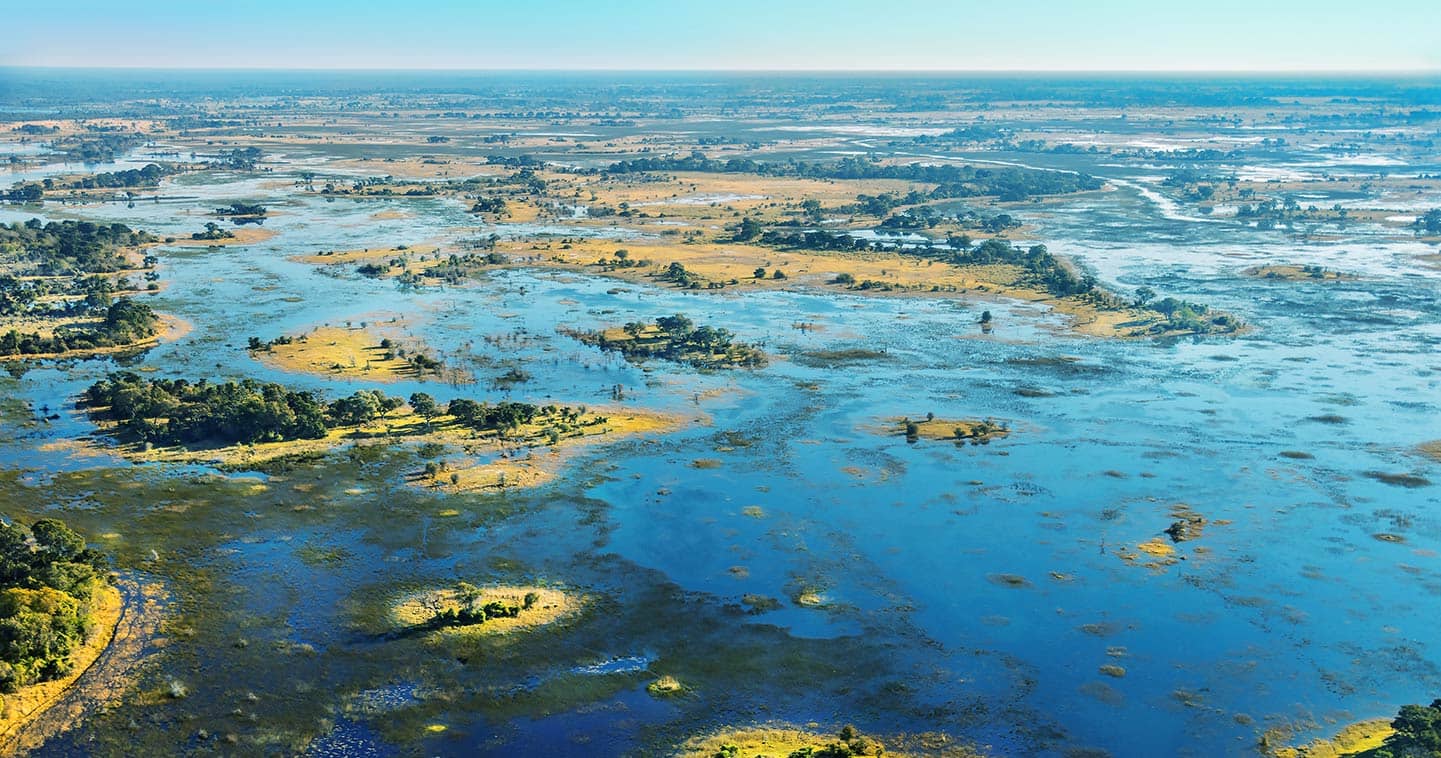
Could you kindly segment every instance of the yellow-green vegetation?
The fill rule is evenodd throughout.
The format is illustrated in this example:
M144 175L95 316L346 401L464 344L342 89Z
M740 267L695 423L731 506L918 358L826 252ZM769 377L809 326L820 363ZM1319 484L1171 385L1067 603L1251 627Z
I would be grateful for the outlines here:
M263 363L281 370L315 375L389 382L405 379L425 379L444 380L454 384L473 382L473 377L462 371L447 368L443 362L432 357L423 349L376 333L372 329L322 326L295 337L284 336L265 342L251 337L250 353Z
M1338 281L1356 279L1354 275L1326 269L1315 265L1270 264L1249 268L1244 271L1246 275L1258 278L1297 281Z
M1268 753L1276 758L1360 758L1374 756L1377 748L1381 748L1388 737L1395 733L1391 720L1382 718L1363 721L1348 725L1330 739L1319 739L1301 746L1273 748Z
M554 623L579 611L587 601L584 595L552 587L511 585L480 587L460 581L455 587L423 591L404 596L391 607L391 621L395 629L402 632L428 631L446 635L498 635L528 630Z
M114 633L121 606L118 591L110 584L107 558L86 546L84 538L55 519L40 519L29 526L0 523L0 628L6 643L0 649L0 691L5 693L0 701L0 739L7 739L51 704L99 657Z
M772 248L750 243L706 241L668 242L633 241L622 243L577 238L561 242L554 240L531 242L520 240L498 242L496 249L528 264L589 270L632 281L703 289L814 286L837 287L864 294L1001 297L1044 305L1068 317L1072 331L1096 337L1136 337L1191 333L1195 330L1171 324L1166 315L1150 309L1079 295L1058 297L1027 281L1026 273L1020 266L998 263L957 266L945 262L897 252L820 251ZM623 260L615 255L622 249L627 255ZM761 268L767 272L764 277L756 275ZM672 267L678 263L683 276Z
M675 695L682 693L685 689L681 682L673 676L669 675L662 675L647 685L647 690L650 695L657 697L665 697Z
M1168 512L1173 521L1163 531L1164 535L1140 542L1134 549L1122 548L1115 553L1122 560L1155 570L1162 570L1182 560L1177 551L1176 545L1201 538L1208 525L1224 526L1230 523L1227 519L1211 521L1185 503L1175 503L1169 507ZM1193 552L1198 555L1206 553L1205 547L1194 547Z
M811 729L782 724L724 729L692 738L680 746L673 755L685 758L786 758L790 756L890 756L900 758L909 755L941 755L956 758L971 758L978 755L974 750L956 743L946 735L931 733L914 735L904 740L898 739L885 741L860 733L855 727L847 725L833 734L820 733Z
M912 420L908 417L890 418L884 421L883 434L904 436L909 442L916 442L922 439L960 443L985 444L991 440L1009 435L1010 430L1005 424L989 419L982 420L970 419L946 419L928 413L925 417Z
M696 327L688 316L677 315L658 318L655 323L632 322L621 327L589 332L570 331L570 335L587 344L595 345L603 350L619 352L628 359L640 361L650 357L684 363L701 368L761 367L768 361L763 351L753 346L735 341L734 336L729 330L707 326Z
M179 238L166 244L188 247L224 247L250 245L270 240L279 233L275 230L253 225L249 225L226 229L216 225L217 232L210 232L210 227L215 222L208 222L206 231L184 238Z
M372 390L361 390L324 405L313 394L248 380L236 383L210 384L168 379L143 379L135 374L121 372L91 386L82 399L98 428L118 441L115 451L133 462L209 463L238 470L278 460L321 456L345 445L407 444L459 451L458 458L429 462L413 482L453 492L538 485L550 480L575 451L588 445L639 434L672 431L682 425L680 416L637 410L559 406L509 402L492 405L457 397L443 407L425 393L414 393L407 401Z
M438 249L435 245L403 245L390 248L371 248L335 251L324 251L315 254L292 256L293 261L321 265L328 265L352 263L360 264L382 262L394 259L406 261L413 259L435 254Z

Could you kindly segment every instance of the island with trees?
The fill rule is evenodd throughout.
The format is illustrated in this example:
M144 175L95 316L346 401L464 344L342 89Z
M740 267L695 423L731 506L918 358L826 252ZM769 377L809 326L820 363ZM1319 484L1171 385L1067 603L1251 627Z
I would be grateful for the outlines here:
M755 726L723 729L689 739L673 753L684 758L846 758L870 756L905 757L910 742L917 742L921 752L933 753L933 742L946 745L946 755L956 758L978 758L981 754L942 735L926 734L883 740L864 734L853 725L845 725L833 733L828 734L787 724L767 724Z
M221 382L144 377L132 372L116 372L90 386L77 401L102 431L119 443L117 452L134 461L208 462L227 469L248 470L278 461L322 456L346 445L393 445L440 451L410 478L415 485L455 492L534 486L549 481L574 453L588 445L679 428L682 419L672 414L630 409L578 407L508 401L493 404L459 396L443 404L425 392L403 398L366 388L328 401L315 393L251 379ZM445 450L455 456L435 460Z
M933 413L928 413L923 417L914 419L907 417L887 419L883 426L887 434L903 436L910 444L921 440L946 441L958 444L970 443L976 445L988 444L992 440L1010 435L1010 429L1006 424L990 419L951 419L939 418Z
M454 384L473 383L475 378L467 372L451 366L425 349L396 338L379 336L364 324L358 327L321 326L296 336L285 335L264 341L257 337L249 337L248 348L251 355L266 365L288 371L344 378L363 378L374 381L391 382L403 379L445 381Z
M586 602L585 595L554 585L503 585L479 586L461 580L452 587L408 593L391 604L390 611L391 634L401 636L437 632L443 635L500 635L547 626L578 612Z
M164 325L160 317L148 306L132 296L159 290L156 257L143 253L144 247L157 242L155 237L123 225L67 221L43 223L34 219L23 223L0 224L0 359L80 356L140 348L155 343ZM147 282L140 286L129 276L138 275Z
M732 368L758 368L768 363L765 353L757 347L736 341L729 330L706 325L696 326L690 318L682 314L658 317L654 322L630 322L620 327L594 331L569 331L565 332L580 341L607 351L618 352L629 360L638 362L653 358L663 359L705 369Z

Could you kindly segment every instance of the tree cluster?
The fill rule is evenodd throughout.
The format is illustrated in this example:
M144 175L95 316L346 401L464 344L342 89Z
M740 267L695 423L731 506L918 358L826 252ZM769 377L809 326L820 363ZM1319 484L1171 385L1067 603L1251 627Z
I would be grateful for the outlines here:
M83 273L110 273L126 269L127 263L121 252L122 248L133 247L155 241L155 237L145 232L133 230L121 223L102 224L71 220L42 222L37 218L22 223L0 224L0 262L29 266L20 274L50 276Z
M82 326L64 326L56 329L48 337L37 332L23 333L12 329L0 336L0 356L56 354L74 351L123 346L149 338L156 334L159 321L153 310L147 305L123 297L105 308L104 317L97 324Z
M95 589L108 580L108 563L102 554L86 547L86 540L57 519L40 519L28 527L18 523L0 523L0 691L11 692L22 686L61 677L71 670L70 653L91 631L90 605Z
M603 350L619 352L629 360L644 360L650 358L660 358L704 368L739 367L759 367L766 364L767 359L763 351L753 346L735 341L733 333L726 329L705 325L697 327L690 318L682 314L657 318L653 324L632 321L623 326L627 339L611 339L602 331L571 333L580 341L596 346Z
M122 434L144 443L167 444L224 443L251 443L323 438L327 431L327 409L311 392L289 390L281 385L250 380L223 383L191 382L184 379L145 378L130 372L119 372L95 383L82 394L81 403L94 415L107 417L118 423Z

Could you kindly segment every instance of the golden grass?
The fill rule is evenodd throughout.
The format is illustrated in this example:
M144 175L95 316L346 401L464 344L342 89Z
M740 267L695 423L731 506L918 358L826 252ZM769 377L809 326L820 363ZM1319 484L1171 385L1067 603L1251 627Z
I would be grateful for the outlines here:
M663 697L678 694L684 691L685 689L681 682L673 676L669 675L662 675L647 685L647 690L652 696Z
M260 243L271 239L277 236L279 232L274 229L267 229L257 225L244 225L228 229L235 236L217 240L198 240L185 237L178 237L174 242L161 244L188 247L235 246Z
M996 427L994 423L976 419L946 419L937 417L930 420L921 417L908 420L916 422L918 438L939 441L947 441L986 440L1004 437L1010 433L1008 429ZM891 417L883 420L881 424L870 428L872 432L886 436L905 436L907 432L906 425L907 417Z
M798 206L803 200L814 199L829 207L855 203L857 194L877 195L887 193L903 195L915 187L930 189L932 185L889 179L867 180L832 180L698 172L659 172L670 178L659 182L643 182L637 177L575 182L582 195L576 199L588 204L596 203L617 207L622 203L628 203L634 211L657 215L712 219L720 217L738 221L737 213L775 220L780 218L785 206Z
M553 480L566 461L581 448L630 436L663 433L679 428L683 422L678 415L616 409L597 411L593 409L580 420L585 425L602 416L608 420L604 424L582 427L577 436L562 437L555 445L544 445L538 440L543 433L538 425L525 426L513 433L511 439L520 439L527 450L523 456L502 441L494 439L490 451L505 450L506 457L485 460L467 457L451 461L453 465L440 473L430 484L451 493L518 487L523 488L539 486ZM467 446L466 453L473 453L473 448Z
M1418 452L1424 456L1441 463L1441 439L1423 443L1417 446Z
M208 447L154 447L147 449L129 442L115 449L122 457L133 462L204 463L233 468L245 468L285 458L326 454L347 444L436 443L461 451L436 478L417 480L416 484L455 493L497 488L532 487L551 481L570 458L586 447L644 434L670 432L686 423L680 415L616 408L590 408L577 422L578 428L550 443L546 423L553 419L543 418L502 435L495 432L477 432L442 414L429 423L407 408L360 427L332 428L324 438ZM112 422L101 420L96 425L106 433L116 428Z
M393 349L381 348L381 337L366 329L322 326L296 338L288 344L276 344L265 350L252 351L252 355L263 364L285 371L343 378L360 378L382 382L392 382L407 378L420 378L408 362L396 356Z
M419 245L403 248L373 248L339 251L328 251L323 254L299 255L290 257L291 261L320 265L385 261L397 258L410 258L436 253L439 248L435 245Z
M1137 550L1148 555L1156 557L1169 557L1175 554L1175 549L1173 545L1159 538L1137 544Z
M521 606L527 594L534 593L538 597L531 609L524 609L514 618L490 619L480 624L438 629L437 633L443 635L500 635L533 629L553 623L579 611L587 600L584 596L552 588L536 586L504 585L477 588L480 596L475 604L480 607L492 601ZM453 588L422 591L406 596L391 608L391 621L398 628L404 629L421 625L445 610L459 610L461 606L459 590Z
M673 755L685 758L713 758L728 746L737 747L736 758L783 758L797 751L808 748L818 751L832 744L840 741L837 736L824 734L783 725L726 729L692 738L681 745ZM904 758L908 754L884 747L883 754L892 758ZM885 745L881 741L867 737L871 743ZM875 755L879 752L872 748L866 754Z
M942 262L889 252L841 252L785 251L744 243L718 242L621 241L578 238L566 244L555 242L502 241L497 250L526 259L539 257L539 265L578 268L636 282L657 283L655 276L676 261L706 282L735 283L729 286L747 288L792 288L796 286L826 286L863 295L892 295L997 297L1041 304L1067 317L1072 331L1089 336L1122 337L1143 334L1163 320L1157 312L1138 309L1104 310L1076 297L1059 298L1045 291L1022 283L1023 269L1014 265L998 264L959 267ZM844 290L832 283L839 274L848 274L857 282L872 281L887 284L894 289ZM613 260L618 249L626 249L631 261L650 261L650 267L597 268L597 260ZM758 267L768 271L765 280L753 276ZM786 279L770 278L777 268L785 273Z
M1394 733L1389 718L1365 720L1347 726L1331 739L1319 739L1302 746L1278 748L1271 754L1277 758L1345 758L1359 755L1382 746L1385 739Z
M3 696L3 705L0 709L0 745L7 743L27 724L60 700L77 680L90 669L114 638L122 609L122 599L118 589L110 584L97 588L91 599L91 621L94 631L72 653L73 666L70 673L60 679L34 684Z

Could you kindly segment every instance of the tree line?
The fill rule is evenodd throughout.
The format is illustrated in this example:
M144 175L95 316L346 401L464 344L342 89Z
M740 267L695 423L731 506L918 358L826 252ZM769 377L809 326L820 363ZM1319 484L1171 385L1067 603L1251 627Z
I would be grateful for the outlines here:
M980 168L968 165L914 163L898 165L881 163L876 159L850 156L835 162L808 162L804 161L764 162L741 158L723 160L711 159L698 150L687 156L637 158L613 163L604 170L612 174L645 173L664 171L684 171L714 173L744 173L760 175L842 180L891 179L938 185L929 195L932 199L985 196L995 196L1004 201L1015 201L1034 196L1052 195L1099 189L1104 185L1101 180L1085 174L1015 167Z
M215 383L174 378L147 378L131 372L116 372L91 385L78 400L93 416L116 422L119 436L143 443L162 445L193 445L201 443L250 444L324 438L331 430L365 425L385 418L407 404L408 400L373 389L359 390L328 402L315 393L251 379ZM415 393L408 398L411 410L429 424L443 414L452 417L454 422L478 432L507 432L546 418L556 423L555 436L578 425L585 409L506 401L494 404L455 397L443 406L426 393ZM594 417L588 424L606 423L605 417Z
M148 305L123 297L105 308L105 315L98 323L79 326L68 325L56 328L47 336L37 331L25 333L12 329L0 335L0 356L62 354L66 352L125 346L153 337L158 331L159 318Z
M90 634L98 633L91 623L91 604L95 591L108 582L108 562L104 555L87 547L85 539L57 519L39 519L28 527L17 522L0 523L0 691L10 692L27 685L60 678L72 670L71 652Z

